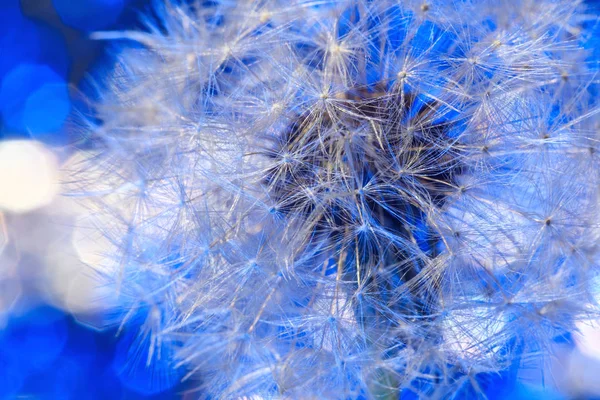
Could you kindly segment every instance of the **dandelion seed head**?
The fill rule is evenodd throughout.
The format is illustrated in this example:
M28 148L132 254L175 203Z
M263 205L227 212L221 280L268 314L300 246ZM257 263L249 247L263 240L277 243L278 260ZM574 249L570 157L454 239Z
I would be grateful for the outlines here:
M97 38L134 40L138 44L122 51L97 107L99 123L89 125L99 148L78 163L71 190L89 202L93 223L80 237L102 236L107 247L84 256L121 295L122 325L141 312L156 351L168 345L174 365L188 369L184 379L197 381L198 391L218 398L360 398L409 390L423 397L439 398L458 391L480 371L498 371L549 349L553 338L596 313L588 281L597 273L598 204L597 133L597 66L587 61L586 38L580 28L587 17L581 5L557 0L510 2L406 2L347 0L328 2L247 1L198 3L191 7L172 2L157 8L158 22L148 19L146 31L95 34ZM584 298L591 307L576 306Z

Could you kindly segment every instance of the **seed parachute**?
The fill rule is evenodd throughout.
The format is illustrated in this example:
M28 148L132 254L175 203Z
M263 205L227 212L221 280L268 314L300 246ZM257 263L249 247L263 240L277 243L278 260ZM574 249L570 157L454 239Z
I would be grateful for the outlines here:
M575 323L598 317L600 138L598 61L593 50L597 17L577 1L545 0L395 1L221 0L157 5L140 31L96 32L94 38L114 41L118 53L109 79L100 83L93 118L80 119L81 133L93 142L71 166L74 177L67 190L82 197L104 245L93 266L99 282L119 296L112 316L122 326L141 319L134 360L157 370L157 386L180 373L200 399L363 399L484 397L486 377L507 371L544 367L556 338L574 330Z

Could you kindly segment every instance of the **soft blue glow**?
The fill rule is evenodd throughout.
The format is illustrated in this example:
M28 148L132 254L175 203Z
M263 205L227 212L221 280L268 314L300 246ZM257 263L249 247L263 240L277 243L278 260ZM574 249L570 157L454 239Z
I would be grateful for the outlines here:
M19 7L19 2L15 0L7 0L0 3L0 55L0 77L4 75L20 64L29 63L47 64L62 76L66 76L69 64L69 59L64 39L60 32L51 27L37 21L33 21L23 16Z
M114 368L115 360L123 360L128 363L128 349L121 346L115 346L118 339L114 329L98 332L86 328L77 323L70 317L55 309L42 306L9 319L8 325L0 330L0 399L33 398L43 400L67 399L80 400L128 399L128 400L180 398L163 386L160 394L151 397L133 388L145 379L157 378L142 371L132 382L121 383L122 377L118 376ZM179 383L177 376L170 386Z
M132 331L124 335L119 341L113 364L113 369L124 387L134 392L147 396L158 394L177 385L181 377L172 365L173 355L172 348L167 344L155 344L150 341L150 332L145 335L133 328ZM149 351L152 347L154 352L148 366Z
M23 117L22 121L25 127L30 131L33 136L59 130L70 111L70 104L68 92L66 85L62 84L46 84L31 94L25 103L23 111Z
M14 321L8 328L0 332L0 358L5 360L10 365L12 369L20 371L22 378L33 372L46 370L60 355L68 338L67 324L63 315L56 311L45 309L40 309Z
M13 398L19 391L23 384L25 372L18 368L15 368L9 357L0 349L0 371L3 371L0 374L0 399L6 399Z
M18 7L18 1L10 0L5 4L0 5L0 77L4 75L18 64L26 62L35 62L38 58L41 51L40 47L40 35L35 23L23 18Z
M0 91L0 110L6 127L17 132L29 133L33 136L50 133L59 129L68 115L70 108L70 102L66 82L48 66L36 64L21 64L10 71L2 80Z
M65 24L77 29L84 31L91 31L104 28L116 22L124 7L125 0L81 0L77 1L67 0L53 0L54 7L61 19Z
M57 74L66 79L68 76L71 60L67 50L67 48L64 37L54 28L50 26L42 24L36 24L35 29L37 30L39 37L39 43L40 50L35 63L49 65Z

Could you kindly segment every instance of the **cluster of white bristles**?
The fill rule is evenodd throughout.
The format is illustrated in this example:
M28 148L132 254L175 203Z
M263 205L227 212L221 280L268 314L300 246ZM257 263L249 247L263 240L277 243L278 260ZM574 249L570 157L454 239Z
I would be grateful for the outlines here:
M357 0L223 0L159 6L146 31L97 33L96 38L120 40L124 48L96 107L101 123L89 129L97 146L77 165L70 191L84 195L107 246L95 267L101 280L118 292L122 323L144 316L138 345L147 346L145 364L170 356L174 369L183 368L200 398L329 399L366 398L391 399L408 392L420 397L443 398L465 393L484 395L478 375L531 364L548 355L553 339L573 330L577 321L596 316L599 230L600 145L597 65L589 58L586 28L595 18L574 0L473 0L469 1Z

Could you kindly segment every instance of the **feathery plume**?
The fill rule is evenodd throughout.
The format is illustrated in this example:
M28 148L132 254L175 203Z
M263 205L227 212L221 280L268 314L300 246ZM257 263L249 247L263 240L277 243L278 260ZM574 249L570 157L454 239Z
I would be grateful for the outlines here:
M181 379L192 379L200 399L396 398L400 395L449 399L461 394L486 395L477 377L530 364L547 356L555 338L573 330L577 321L596 317L599 225L598 65L589 52L591 38L585 28L598 22L579 1L543 0L506 1L221 0L158 4L144 31L97 32L95 38L116 40L123 49L96 106L98 120L86 132L97 145L87 158L73 166L72 192L84 195L107 245L103 260L95 266L101 280L119 292L119 323L144 317L139 341L149 366L168 356L173 369L186 368Z

